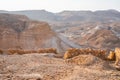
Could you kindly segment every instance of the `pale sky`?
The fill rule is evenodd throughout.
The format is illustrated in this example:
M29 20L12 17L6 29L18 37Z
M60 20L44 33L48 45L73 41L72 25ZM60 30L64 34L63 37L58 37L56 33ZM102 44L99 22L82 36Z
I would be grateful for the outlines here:
M11 11L22 10L39 10L44 9L51 12L59 12L65 10L93 10L91 11L99 10L114 9L115 9L120 11L120 0L0 0L0 10L7 10Z

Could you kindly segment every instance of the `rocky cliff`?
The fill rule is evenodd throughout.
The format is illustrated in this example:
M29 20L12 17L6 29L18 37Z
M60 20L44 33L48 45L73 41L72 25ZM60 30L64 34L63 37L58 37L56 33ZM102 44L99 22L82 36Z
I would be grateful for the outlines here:
M45 22L43 22L33 21L29 19L25 16L21 15L5 14L0 14L0 48L6 49L11 48L17 48L32 49L45 48L52 47L60 49L58 50L62 49L61 46L61 42L59 38L57 38L56 33L51 30L49 25Z

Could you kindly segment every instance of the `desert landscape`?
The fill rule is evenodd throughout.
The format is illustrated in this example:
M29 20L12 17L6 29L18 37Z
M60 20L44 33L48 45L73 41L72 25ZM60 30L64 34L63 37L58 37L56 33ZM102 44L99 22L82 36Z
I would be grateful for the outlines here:
M120 57L120 22L120 12L116 10L112 10L90 11L63 11L58 13L54 13L43 10L36 10L14 11L7 11L1 10L0 13L0 80L119 80L120 78L120 63L119 65Z
M58 52L57 54L55 49L45 49L45 48L39 50L39 53L36 51L33 52L29 50L29 51L30 52L26 51L26 54L24 50L24 54L20 54L20 52L17 52L18 50L15 52L15 50L12 50L12 53L9 49L8 53L9 52L12 54L1 54L0 57L0 80L118 80L120 79L120 75L119 68L116 68L115 63L114 65L115 60L114 58L106 57L105 52L103 51L97 52L100 50L93 50L93 52L91 53L87 50L89 49L80 49L72 48L66 51L64 55L60 55ZM70 56L71 53L71 58ZM55 50L55 54L54 52Z

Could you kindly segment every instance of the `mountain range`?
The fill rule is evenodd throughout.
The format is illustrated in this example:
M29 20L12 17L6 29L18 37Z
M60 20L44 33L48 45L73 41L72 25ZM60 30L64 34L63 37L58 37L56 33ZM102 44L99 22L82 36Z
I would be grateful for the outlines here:
M0 31L1 37L1 44L3 44L1 48L3 47L6 48L5 43L8 42L12 45L14 46L12 47L18 46L22 46L22 47L27 48L28 48L29 45L31 45L30 49L32 48L44 47L50 47L52 46L57 48L61 50L65 49L69 47L73 47L77 48L84 47L105 48L113 49L116 47L120 47L120 23L119 25L120 19L120 12L115 10L107 10L89 11L64 11L57 13L47 12L49 11L43 10L35 10L15 11L8 11L0 10L0 25L1 33ZM11 42L15 40L20 41L25 43L18 43L20 42L10 43ZM14 34L15 34L14 38L13 40L11 36ZM53 35L52 36L48 38L49 34ZM12 34L7 35L7 32ZM27 42L25 42L25 40L26 39L29 41ZM45 22L45 26L40 24L44 24ZM17 44L18 45L13 45L13 44ZM6 40L10 40L10 42L9 42L9 41ZM11 46L7 47L10 48L10 47ZM23 36L26 36L26 38L25 37ZM23 44L24 44L24 46L22 45Z
M57 13L47 12L49 11L43 10L32 10L16 11L7 11L1 10L0 13L7 13L16 14L25 15L31 19L36 20L50 22L77 22L75 21L80 22L86 22L84 21L89 22L96 22L98 21L103 22L107 22L120 21L120 12L116 10L111 9L109 10L103 10L93 11L95 12L91 11L64 11Z

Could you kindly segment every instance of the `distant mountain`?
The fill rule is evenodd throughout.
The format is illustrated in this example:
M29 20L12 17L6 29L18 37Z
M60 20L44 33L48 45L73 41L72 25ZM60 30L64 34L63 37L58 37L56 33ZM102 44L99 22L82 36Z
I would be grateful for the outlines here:
M2 10L0 10L0 13L8 13L8 11Z
M73 21L81 21L94 22L98 21L103 22L116 21L120 21L120 12L111 10L106 10L102 11L94 11L96 12L88 11L65 11L58 14L60 15L64 18L66 19L64 20L70 21L68 20Z
M49 12L45 10L32 10L16 11L5 11L1 10L0 13L5 13L18 14L25 15L31 19L36 20L42 21L53 22L77 22L75 21L82 22L80 21L85 22L85 21L88 22L94 22L98 21L103 22L107 22L120 21L120 12L115 10L111 10L113 9L109 10L99 10L94 12L90 11L64 11L59 13L55 13Z
M50 12L43 10L27 10L25 11L12 11L7 13L17 14L24 15L25 15L31 19L35 20L44 21L50 22L51 21L56 21L57 20L57 16L54 14Z

